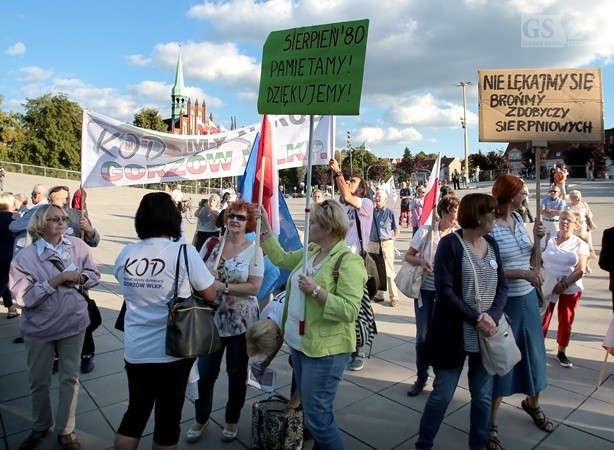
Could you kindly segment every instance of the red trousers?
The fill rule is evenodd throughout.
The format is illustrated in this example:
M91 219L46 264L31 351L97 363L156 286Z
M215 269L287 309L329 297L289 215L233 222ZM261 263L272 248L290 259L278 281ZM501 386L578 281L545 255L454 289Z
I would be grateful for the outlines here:
M562 347L566 348L569 343L571 335L572 325L575 317L575 313L582 293L582 291L571 294L560 294L559 299L557 303L550 303L542 320L542 329L544 337L546 337L555 306L558 305L558 317L557 344Z

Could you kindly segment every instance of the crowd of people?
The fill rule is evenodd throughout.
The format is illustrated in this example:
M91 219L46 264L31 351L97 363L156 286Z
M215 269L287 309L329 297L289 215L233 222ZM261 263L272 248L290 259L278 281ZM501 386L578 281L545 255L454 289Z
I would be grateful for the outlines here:
M344 443L332 409L345 370L362 371L368 356L366 345L358 346L355 326L365 291L373 302L388 302L394 308L402 301L395 283L395 243L404 224L413 234L403 260L424 271L419 297L413 300L416 323L416 376L406 395L417 397L433 376L432 389L424 407L416 448L432 447L467 360L470 401L469 448L500 449L498 412L504 397L524 393L520 406L543 432L553 432L554 426L539 404L540 393L547 389L545 338L555 309L558 313L557 356L562 368L574 367L566 353L590 258L596 258L590 233L595 229L592 213L579 190L571 190L565 203L566 185L553 176L549 194L540 204L542 220L534 223L532 240L526 226L528 187L515 175L499 175L490 194L470 193L460 198L444 183L433 221L421 226L426 190L422 185L413 190L401 183L399 213L388 206L388 191L381 188L370 194L366 180L355 175L346 179L336 160L329 162L340 201L313 190L306 261L302 250L286 252L278 241L264 209L240 199L231 191L211 195L198 204L196 230L183 264L177 263L185 239L181 216L182 196L180 183L172 191L145 194L136 212L135 227L139 242L124 246L113 267L125 301L124 355L129 401L115 438L115 449L135 449L154 410L154 448L177 448L180 438L181 415L190 374L198 372L195 418L184 439L196 443L209 424L215 390L223 359L228 377L222 442L235 441L246 398L249 357L263 358L259 367L266 369L285 342L293 370L293 395L287 408L303 410L305 424L317 449L344 449ZM88 217L85 193L80 189L71 204L69 187L35 185L31 195L32 205L7 192L0 194L0 285L8 319L20 318L20 336L26 347L33 420L32 430L19 449L33 449L55 428L60 446L70 450L82 448L74 430L80 373L88 373L95 369L94 317L88 293L101 279L90 249L99 245L100 235ZM215 307L215 324L223 348L197 358L177 358L164 353L168 305L177 288L184 297L194 291ZM505 376L489 375L480 356L478 335L493 336L502 315L507 315L523 359ZM259 294L265 275L264 253L273 265L290 272L283 294L261 311ZM370 289L371 277L363 261L367 253L381 253L386 271L386 288ZM164 261L153 285L143 282L154 274L133 272L130 267L155 255ZM543 278L539 265L558 279L541 317L538 296ZM51 376L57 371L60 385L57 412L53 415L50 397ZM260 221L260 237L249 239Z

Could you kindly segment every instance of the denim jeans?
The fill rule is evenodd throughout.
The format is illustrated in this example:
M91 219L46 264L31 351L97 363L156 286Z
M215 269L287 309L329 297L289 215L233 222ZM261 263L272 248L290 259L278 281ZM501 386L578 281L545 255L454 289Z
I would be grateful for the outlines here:
M416 322L416 342L415 346L416 352L417 382L425 383L428 378L428 358L426 344L426 340L432 317L434 308L436 292L422 289L420 295L423 305L419 307L418 299L414 299L414 306Z
M350 353L346 353L321 357L312 358L297 350L291 348L291 354L295 377L301 398L306 426L311 432L314 438L314 450L343 450L345 447L338 428L334 420L333 405L336 394L345 369L349 361Z
M469 365L468 378L471 397L470 414L469 448L477 450L486 448L491 421L491 411L493 376L489 375L484 367L479 353L469 353ZM416 444L416 449L431 449L445 415L448 406L454 395L463 367L446 370L434 368L435 378L433 385L433 389L426 403L420 424L419 438Z
M215 353L198 358L198 364L199 378L198 385L199 399L195 401L196 422L204 424L208 421L212 408L214 385L219 375L224 349L226 350L226 369L228 376L228 397L225 414L225 421L229 424L238 424L242 408L245 402L247 388L246 384L247 378L248 358L246 350L246 340L245 333L229 337L221 337L223 348Z

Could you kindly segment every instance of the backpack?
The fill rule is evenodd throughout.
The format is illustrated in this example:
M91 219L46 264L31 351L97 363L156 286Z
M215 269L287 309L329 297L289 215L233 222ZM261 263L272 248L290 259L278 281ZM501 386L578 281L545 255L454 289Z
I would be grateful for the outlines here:
M371 350L374 338L377 333L377 329L374 314L369 295L368 288L364 286L358 315L355 324L356 337L357 347L361 347L368 344ZM343 258L351 252L345 250L338 258L332 272L335 283L337 283L339 276L339 269Z

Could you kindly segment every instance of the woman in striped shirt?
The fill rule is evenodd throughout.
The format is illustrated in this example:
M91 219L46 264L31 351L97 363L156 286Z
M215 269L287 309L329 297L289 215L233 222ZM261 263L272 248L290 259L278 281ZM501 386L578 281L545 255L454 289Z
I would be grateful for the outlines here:
M468 380L471 397L469 443L469 449L483 449L487 446L491 407L493 377L485 370L479 349L478 332L490 337L496 333L498 322L502 315L507 296L507 283L500 260L498 245L489 234L494 226L497 202L491 195L478 193L465 195L460 202L458 213L458 223L462 229L444 236L439 243L435 257L434 267L436 294L436 301L427 341L429 361L436 373L432 391L426 404L420 424L419 438L416 444L417 449L430 449L454 394L464 367L465 359L469 360ZM481 306L479 311L476 302L476 293L480 294Z
M520 214L515 212L527 195L527 189L522 180L514 175L506 174L499 176L493 185L492 192L498 203L498 214L492 234L499 246L504 271L509 283L508 297L505 312L509 317L514 336L523 358L506 376L494 376L493 393L492 418L488 449L501 449L498 437L497 413L503 397L521 393L527 396L521 403L522 408L530 415L537 426L544 431L549 432L553 431L553 424L546 417L539 405L539 393L547 387L545 346L541 330L541 320L535 286L539 286L542 282L539 269L531 265L533 245ZM533 228L534 239L540 239L545 233L544 225L537 223Z

